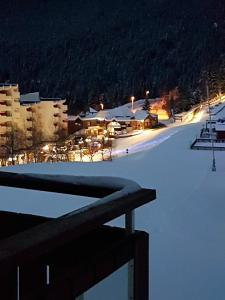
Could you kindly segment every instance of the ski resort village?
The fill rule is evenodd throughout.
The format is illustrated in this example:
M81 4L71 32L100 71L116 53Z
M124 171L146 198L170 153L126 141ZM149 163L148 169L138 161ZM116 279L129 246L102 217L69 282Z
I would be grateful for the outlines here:
M0 212L2 225L10 224L9 237L1 244L0 263L11 274L15 275L15 290L5 288L8 299L39 299L26 297L36 291L36 295L46 295L51 292L54 298L38 298L43 299L64 299L107 300L141 299L162 300L166 299L181 300L224 300L225 290L224 280L225 276L225 200L225 96L221 95L195 105L189 110L179 114L167 109L165 99L150 99L148 93L140 100L132 96L126 104L109 109L104 109L104 103L100 103L99 107L91 107L77 115L68 114L66 100L57 98L43 98L38 93L20 94L18 84L1 84L0 89L0 134L1 152L0 187ZM41 288L41 275L40 260L47 267L44 274L45 285ZM129 231L130 235L124 234L118 226ZM147 233L151 242L145 244ZM2 282L9 282L7 275ZM13 273L13 262L17 267ZM125 223L122 215L126 214Z

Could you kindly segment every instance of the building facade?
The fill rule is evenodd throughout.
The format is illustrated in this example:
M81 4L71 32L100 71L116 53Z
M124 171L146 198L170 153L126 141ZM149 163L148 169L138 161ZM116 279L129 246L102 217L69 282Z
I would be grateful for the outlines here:
M128 111L122 112L117 109L113 109L109 110L102 110L93 114L88 114L85 116L68 116L68 130L70 134L79 131L86 136L96 136L106 134L106 133L110 136L117 136L123 134L128 134L134 130L142 130L152 128L158 125L158 119L157 115L151 114L145 111L141 110L132 113Z
M67 135L67 105L65 105L65 100L49 98L48 99L40 98L38 93L32 93L24 95L20 95L18 84L0 84L0 148L2 152L17 150L32 147L34 143L53 142Z

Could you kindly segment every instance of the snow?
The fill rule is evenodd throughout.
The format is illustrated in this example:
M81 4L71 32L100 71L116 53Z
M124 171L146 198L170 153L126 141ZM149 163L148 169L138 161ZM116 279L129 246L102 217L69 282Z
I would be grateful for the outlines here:
M93 113L97 113L97 111L91 107L89 107L89 112L93 114Z
M111 121L115 119L119 121L130 121L134 116L136 120L144 120L148 115L148 113L142 109L144 102L144 100L139 100L135 102L134 103L134 108L132 111L132 107L130 103L111 109L103 110L101 110L97 112L92 109L92 111L86 113L85 117L77 116L68 116L68 120L72 121L78 119L78 118L84 120L96 120L94 119L102 120L106 120ZM156 115L152 114L150 115L154 116Z
M211 111L212 115L216 115L222 111L224 110L225 106L224 104L220 105L216 104L218 105L216 105L211 108Z
M218 131L225 131L225 122L224 124L225 120L222 121L218 122L216 122L215 126L215 130Z
M139 135L123 139L118 139L114 154L119 157L110 162L86 163L68 163L24 165L0 169L8 171L50 174L62 174L84 176L115 176L134 180L143 187L157 189L157 200L136 210L136 228L144 230L150 233L150 284L151 300L162 300L166 299L181 300L196 300L200 299L209 300L224 300L225 288L224 284L225 270L225 203L224 199L225 191L225 165L224 152L215 152L217 172L211 172L212 160L212 151L198 151L190 150L190 145L196 135L200 132L203 122L206 118L203 112L190 123L177 122L168 128L157 130L148 130ZM11 188L1 187L0 209L5 210L32 212L44 215L57 216L77 208L82 202L93 201L72 196L41 192L27 191ZM122 218L116 220L113 224L122 225ZM126 154L125 148L129 148L129 155Z
M144 110L138 110L140 111L136 111L135 115L135 119L141 121L141 120L145 120L148 116L148 112Z
M34 93L29 93L20 95L20 102L24 104L29 103L35 103L40 102L40 99L39 92L32 92Z
M212 147L212 143L210 142L197 142L193 145L196 147ZM220 143L214 142L214 147L218 148L222 147L220 148L224 148L225 147L225 143L223 142L218 142Z

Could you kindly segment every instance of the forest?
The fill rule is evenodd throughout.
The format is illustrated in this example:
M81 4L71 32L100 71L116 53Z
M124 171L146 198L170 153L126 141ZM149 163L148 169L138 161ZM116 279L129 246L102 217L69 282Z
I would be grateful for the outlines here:
M211 96L225 91L225 5L224 0L118 0L111 1L97 0L10 0L1 3L0 15L1 19L0 42L0 82L12 82L19 83L21 93L40 91L41 97L61 97L67 99L70 113L76 112L87 108L92 103L104 102L105 107L112 107L129 101L129 97L133 94L136 98L143 98L148 89L152 98L167 94L176 88L179 92L178 107L184 109L206 97L205 92L206 81L208 83Z

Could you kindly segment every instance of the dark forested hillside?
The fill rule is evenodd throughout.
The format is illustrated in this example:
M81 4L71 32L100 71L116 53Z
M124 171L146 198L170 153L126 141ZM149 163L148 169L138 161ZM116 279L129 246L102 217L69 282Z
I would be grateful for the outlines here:
M78 109L86 103L102 97L112 105L118 102L126 101L131 94L141 97L146 89L150 90L152 96L157 96L178 86L182 97L190 101L195 101L195 97L202 93L204 77L209 77L211 92L217 92L220 88L224 89L223 81L225 77L225 4L223 0L86 0L8 0L1 3L0 16L1 20L0 41L0 81L19 82L21 92L40 91L42 96L59 96L68 98L70 102L70 110Z

